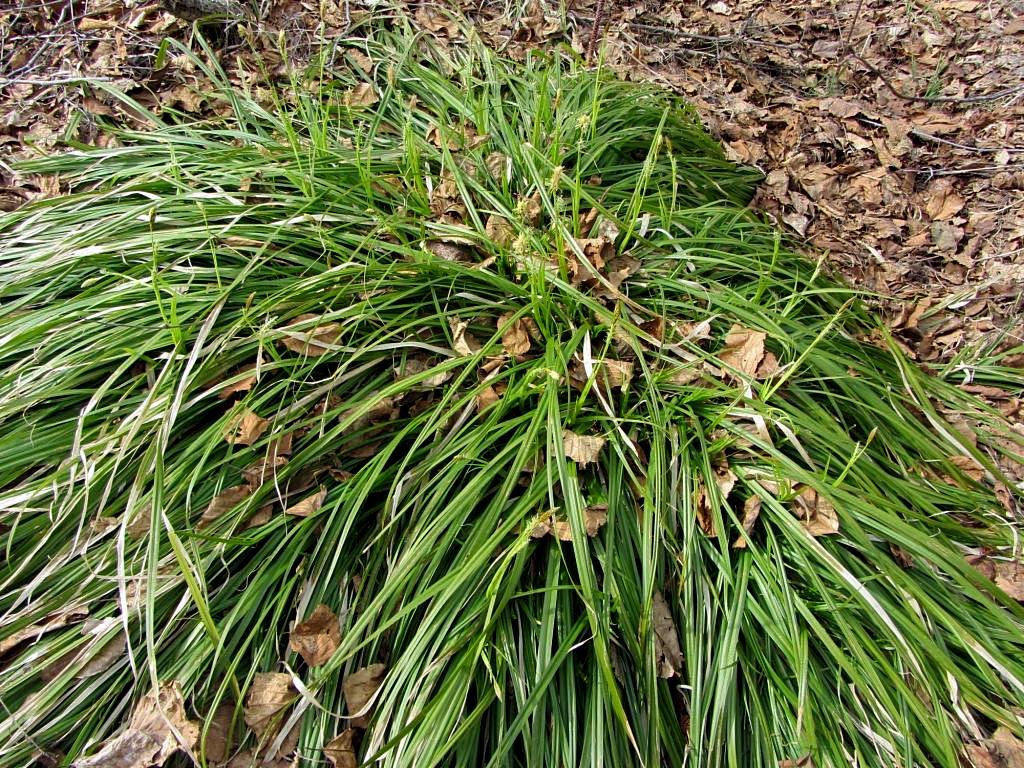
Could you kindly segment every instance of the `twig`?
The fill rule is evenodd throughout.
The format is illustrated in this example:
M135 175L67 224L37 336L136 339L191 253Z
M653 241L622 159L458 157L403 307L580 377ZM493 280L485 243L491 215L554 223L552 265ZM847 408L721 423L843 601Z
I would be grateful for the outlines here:
M770 41L764 41L745 36L717 36L683 32L671 27L640 22L630 20L625 22L626 26L643 31L659 33L677 38L720 44L734 43L777 48L787 50L796 50L800 46ZM574 13L572 16L574 20L586 23L594 21L592 17Z
M78 77L45 79L27 78L6 78L0 77L0 86L27 84L41 87L93 82L114 82L113 78L105 77L76 76Z
M939 137L917 128L912 128L908 133L914 137L933 142L980 154L995 153L1003 151L1010 153L1024 153L1024 148L1012 147L985 147L963 144ZM877 128L884 128L884 123L864 117L857 117L858 122Z
M988 94L962 97L945 97L909 96L902 93L873 65L851 49L847 53L870 70L872 74L879 78L887 90L899 99L913 103L946 103L955 104L982 103L996 100L1024 92L1024 84L1018 85Z
M967 175L980 175L996 173L1002 171L1024 169L1024 163L1013 163L1015 164L982 166L970 168L958 168L948 169L927 167L925 168L906 168L898 170L901 173L912 174L926 174L929 179L942 176Z

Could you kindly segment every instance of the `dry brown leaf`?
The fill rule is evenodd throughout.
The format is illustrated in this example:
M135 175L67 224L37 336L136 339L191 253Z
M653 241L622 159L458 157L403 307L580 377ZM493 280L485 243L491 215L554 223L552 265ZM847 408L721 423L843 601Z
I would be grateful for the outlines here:
M23 628L12 633L0 641L0 657L25 640L38 638L44 634L72 623L80 621L88 616L88 608L79 607L56 613L52 613L41 621Z
M961 211L965 204L965 200L955 191L952 181L947 177L937 179L930 184L925 194L927 198L926 212L933 221L947 221Z
M385 664L377 663L358 670L345 678L343 682L343 691L351 726L355 728L366 728L370 720L370 711L365 711L369 703L380 687L387 667Z
M256 382L257 378L254 366L231 374L230 378L242 377L232 383L224 386L218 393L218 398L223 400L228 398L237 393L242 393L250 391L252 387Z
M282 710L292 702L295 697L292 687L290 674L270 672L256 674L247 695L244 713L245 722L254 734L259 742L263 743L265 739L269 740L280 729L284 719Z
M323 751L325 756L334 768L357 768L358 760L354 746L354 738L357 731L353 728L348 728L323 746Z
M627 389L633 377L634 365L632 362L610 359L605 359L600 361L599 366L599 371L603 374L608 386L614 388Z
M280 342L290 351L309 356L315 357L324 355L332 351L331 347L337 344L342 334L342 326L337 323L314 324L311 329L299 330L295 326L309 324L320 319L319 315L307 313L299 316L281 330L286 334Z
M542 204L541 192L537 191L528 198L522 199L517 203L517 211L521 216L524 222L533 228L539 225L543 211Z
M402 365L394 368L393 372L396 380L401 380L418 375L436 367L427 357L413 356L406 359ZM439 387L451 378L454 373L450 370L444 370L436 373L419 382L417 389L427 390ZM385 400L382 403L382 412Z
M719 353L718 357L723 365L731 368L748 377L756 377L759 368L765 356L765 333L748 329L735 323L730 329L726 337L724 348Z
M469 323L468 321L449 318L448 322L453 336L453 348L459 355L466 356L473 355L481 349L481 344L472 334L467 331Z
M606 442L606 438L599 436L580 435L568 429L563 429L563 448L566 456L581 466L596 462L599 454Z
M511 357L518 359L530 350L531 344L527 323L523 317L512 321L515 313L504 313L498 318L497 325L498 329L508 326L502 335L502 345L506 353Z
M973 768L1024 768L1024 743L1004 726L1000 726L990 738L984 740L977 744L968 745L965 751Z
M566 542L572 541L571 524L566 520L556 520L549 522L545 521L537 523L531 531L530 538L538 538L548 533L561 541ZM607 521L607 505L594 505L586 508L583 513L585 530L588 537L594 538L601 528Z
M253 488L247 484L227 488L213 498L204 511L197 525L198 529L204 528L224 514L229 511L246 498L253 492Z
M76 768L150 768L163 765L169 756L181 748L194 750L199 734L199 725L187 719L180 684L176 681L162 684L158 691L146 694L136 706L127 729L117 736L106 741L98 753L92 756L75 762Z
M500 395L493 386L488 386L476 396L476 408L478 412L486 409L500 400Z
M127 640L123 630L119 629L113 636L103 642L102 638L110 628L106 622L98 622L89 630L95 637L89 647L88 656L89 660L76 674L77 679L92 677L101 674L106 671L125 654ZM83 627L89 627L89 619Z
M295 625L291 631L289 643L291 650L300 654L308 666L313 667L326 663L334 653L340 642L340 623L336 614L327 605L319 604L307 619Z
M234 741L231 737L231 727L234 715L235 705L226 701L218 706L211 720L210 725L205 737L204 748L206 758L209 765L220 765L227 759L229 746Z
M508 156L499 152L493 152L487 155L484 162L489 174L493 180L500 183L503 179L508 178L510 174L511 162Z
M760 497L756 495L751 495L744 503L744 515L741 522L741 526L746 534L749 536L759 516L762 502ZM731 546L737 549L741 549L747 547L747 536L742 535L738 535Z
M363 107L372 105L378 103L379 99L375 89L371 83L364 82L358 84L348 91L344 96L344 104L348 107Z
M512 242L514 238L514 231L508 221L501 216L495 214L488 217L485 227L485 233L492 242L501 247L508 247Z
M269 420L264 419L248 408L243 408L230 419L223 433L225 441L230 444L248 446L253 444L266 430L270 424Z
M251 488L257 488L265 483L275 481L278 470L287 465L288 459L283 456L270 455L249 465L242 470L242 477Z
M660 590L656 590L653 595L652 612L652 619L655 638L656 659L658 676L666 679L680 674L684 664L684 659L679 642L677 630L668 603Z
M972 456L958 455L950 458L950 462L959 469L962 473L975 482L980 482L984 477L985 471Z
M799 518L801 524L809 534L815 537L839 533L839 520L832 503L820 495L810 486L804 486L799 489L799 493L793 500L792 513Z
M1018 601L1024 602L1024 564L1019 561L992 560L994 574L992 579L997 586L1010 597Z
M285 509L285 513L291 515L304 518L316 513L322 507L327 495L327 490L324 486L320 486L318 492Z

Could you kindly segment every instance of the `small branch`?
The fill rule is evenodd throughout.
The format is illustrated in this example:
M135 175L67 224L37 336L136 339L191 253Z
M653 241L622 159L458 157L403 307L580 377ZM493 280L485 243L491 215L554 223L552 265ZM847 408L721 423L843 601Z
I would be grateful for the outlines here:
M906 168L898 170L900 173L911 174L925 174L929 178L944 176L971 175L985 175L997 173L1002 171L1024 169L1024 162L1004 165L979 166L973 168L947 169L926 167L928 168Z
M43 87L94 82L114 82L112 78L104 77L77 76L75 77L46 79L26 78L4 78L0 77L0 87L11 85L18 85L25 84Z
M872 74L879 78L887 90L901 100L913 103L940 103L959 104L982 103L996 100L1024 92L1024 84L1015 86L988 94L962 97L941 97L909 96L902 93L873 65L851 49L848 50L848 54L867 67Z
M1010 147L985 147L963 144L939 137L916 128L909 130L909 135L925 140L980 154L997 153L1003 151L1010 153L1024 153L1024 148ZM858 122L877 128L884 128L884 124L864 117L857 117Z

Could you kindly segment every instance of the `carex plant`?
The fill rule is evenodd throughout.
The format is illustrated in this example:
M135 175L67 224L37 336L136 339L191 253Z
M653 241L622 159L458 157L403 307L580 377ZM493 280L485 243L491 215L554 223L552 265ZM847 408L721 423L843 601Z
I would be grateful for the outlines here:
M0 765L99 764L125 753L142 762L423 766L725 765L958 766L963 745L1001 726L1017 729L1024 700L1024 610L991 579L1017 540L1014 435L948 371L926 373L907 360L856 296L746 207L759 175L727 162L690 107L669 94L541 53L508 62L471 39L447 47L395 28L341 41L308 83L279 94L230 86L207 52L196 60L222 86L215 120L153 119L153 128L34 161L25 171L62 175L68 194L31 203L0 219L0 522L4 546L0 580Z

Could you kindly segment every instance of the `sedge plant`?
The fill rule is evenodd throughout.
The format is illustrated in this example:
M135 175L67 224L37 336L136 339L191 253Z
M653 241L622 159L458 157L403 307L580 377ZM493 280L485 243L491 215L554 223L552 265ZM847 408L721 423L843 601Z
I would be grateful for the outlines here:
M25 170L62 176L68 194L31 203L0 218L0 617L0 766L118 764L472 766L957 766L966 744L1002 727L1018 733L1024 698L1024 609L996 582L1019 534L1012 469L1021 441L951 376L932 376L907 360L857 296L745 207L759 176L726 161L689 106L663 91L586 69L555 53L507 62L474 41L448 49L400 27L342 40L311 86L277 96L230 86L207 55L196 62L224 86L216 121L160 120L101 149L82 147L35 161Z

